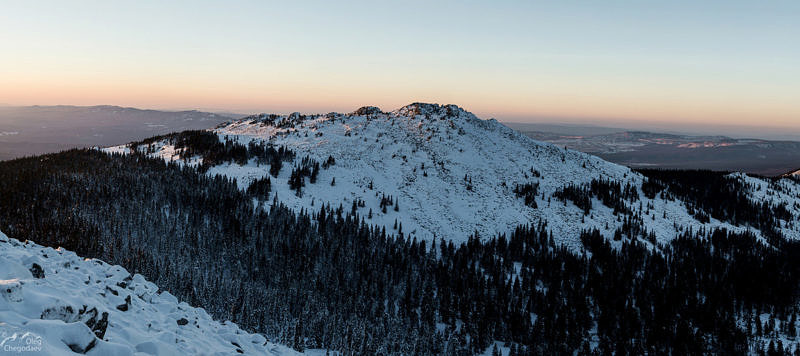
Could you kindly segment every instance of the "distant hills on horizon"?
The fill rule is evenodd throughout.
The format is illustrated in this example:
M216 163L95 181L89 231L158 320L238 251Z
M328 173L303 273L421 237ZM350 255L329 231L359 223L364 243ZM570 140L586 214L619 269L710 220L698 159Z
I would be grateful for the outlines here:
M609 161L635 168L692 169L704 169L720 171L735 171L768 176L775 176L797 170L800 165L800 142L787 140L769 140L757 138L734 138L722 135L692 135L654 132L595 126L513 123L504 123L508 126L534 139L555 144L598 156Z
M206 129L233 118L226 115L192 110L184 111L171 111L149 110L108 105L90 106L77 106L60 105L56 106L0 106L0 160L6 160L25 156L56 152L70 148L113 145L171 132L195 129Z
M584 124L502 122L507 126L537 140L552 143L595 155L612 162L636 168L702 169L743 172L770 176L783 174L800 168L800 142L787 140L770 140L758 138L733 138L722 135L692 135L673 132L655 132L617 127L607 127ZM110 105L82 106L59 105L37 106L0 106L0 161L31 155L55 152L71 148L116 145L166 133L195 129L206 129L243 116L235 113L217 113L194 110L173 111L142 109Z

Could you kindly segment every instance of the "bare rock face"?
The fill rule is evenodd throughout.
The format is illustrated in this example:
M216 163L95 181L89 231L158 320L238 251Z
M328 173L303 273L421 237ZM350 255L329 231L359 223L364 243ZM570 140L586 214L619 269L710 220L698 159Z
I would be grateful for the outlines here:
M0 280L0 295L8 301L14 303L18 303L23 301L22 286L22 282L17 279L13 279L9 280Z
M108 313L104 312L100 313L96 307L89 308L87 305L83 305L81 309L76 311L72 306L67 305L63 306L51 307L43 311L40 319L45 320L60 320L66 323L71 323L82 322L88 327L97 338L102 339L104 338L108 325Z
M456 105L451 104L443 105L432 103L424 103L416 102L403 107L397 110L397 113L402 116L411 117L419 116L420 115L428 117L433 116L438 116L441 118L449 118L456 117L468 112Z
M380 108L373 106L364 106L351 113L351 115L355 116L359 116L374 115L383 113L383 112Z
M45 276L43 268L38 264L37 263L33 263L29 269L33 277L39 279L44 278Z

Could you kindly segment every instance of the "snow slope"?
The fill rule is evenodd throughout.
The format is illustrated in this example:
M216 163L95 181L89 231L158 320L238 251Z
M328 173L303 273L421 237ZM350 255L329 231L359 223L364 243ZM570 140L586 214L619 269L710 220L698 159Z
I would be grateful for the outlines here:
M266 141L277 146L285 146L297 152L297 163L306 155L322 163L331 155L337 164L320 171L317 184L306 183L301 197L289 189L288 180L293 164L285 163L278 177L272 179L273 192L281 202L296 210L316 210L324 203L349 209L353 201L363 200L366 204L357 211L366 218L372 210L368 223L385 226L388 232L398 233L394 222L401 224L404 235L427 239L435 237L463 241L476 231L484 237L507 232L520 224L546 221L555 238L576 249L580 248L579 233L586 228L597 228L609 238L624 223L596 198L591 214L585 217L583 211L570 202L564 203L553 198L553 193L571 183L582 184L601 178L631 184L639 189L646 178L626 167L605 161L597 157L534 140L493 120L483 120L454 105L415 103L388 113L374 107L365 107L349 114L332 113L325 115L258 115L219 125L214 131L223 138L231 138L245 144L252 140ZM645 219L648 230L654 232L659 242L668 241L684 229L723 227L738 231L750 229L746 226L734 226L715 220L702 224L689 214L684 204L678 200L648 199L640 193L640 201L629 203L633 213L648 212L653 216ZM224 164L213 167L207 172L235 178L242 189L256 178L267 176L269 167L251 162L245 165ZM198 164L197 158L183 157L170 144L161 142L151 149L152 155L169 160L187 159L187 163ZM513 193L514 185L523 183L539 183L535 209ZM379 205L383 195L391 196L400 202L397 212L390 206L384 214ZM787 236L797 238L800 232L795 226L785 232ZM125 152L125 146L106 149L111 152Z
M795 218L789 221L782 221L780 228L787 237L795 239L800 238L798 231L800 228L797 223L797 217L800 216L800 186L798 177L791 178L787 177L782 179L774 180L758 177L751 176L741 173L733 173L728 176L737 179L750 187L746 190L746 194L750 200L758 203L767 202L771 205L783 204L786 208Z
M192 307L178 300L168 292L159 292L157 286L147 281L140 275L131 275L119 266L111 266L100 260L80 258L70 251L45 247L32 243L10 239L0 232L0 349L11 354L72 355L80 352L89 355L223 355L239 354L293 355L297 353L285 347L270 343L261 335L244 332L235 324L228 322L220 323L215 321L202 309Z

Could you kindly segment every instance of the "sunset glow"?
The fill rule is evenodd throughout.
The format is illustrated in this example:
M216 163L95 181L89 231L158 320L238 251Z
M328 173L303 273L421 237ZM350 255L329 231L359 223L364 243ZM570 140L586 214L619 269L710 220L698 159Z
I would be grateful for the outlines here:
M598 3L556 2L438 2L377 3L371 2L173 2L45 1L5 3L0 18L0 105L107 104L163 109L199 109L240 112L349 111L363 105L375 105L389 111L414 101L455 103L481 116L516 121L530 121L545 118L568 121L607 119L788 127L800 130L800 45L800 6L796 1L748 2L674 2L664 3L615 1Z

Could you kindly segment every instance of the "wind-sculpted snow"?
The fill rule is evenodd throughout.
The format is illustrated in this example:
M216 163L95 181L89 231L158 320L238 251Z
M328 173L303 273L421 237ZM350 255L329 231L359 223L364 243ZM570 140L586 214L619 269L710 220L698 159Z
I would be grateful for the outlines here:
M97 259L83 259L69 251L41 246L31 242L21 242L0 234L0 331L0 353L34 355L72 355L76 354L99 355L202 355L260 354L292 355L297 353L288 348L270 343L261 335L244 332L236 324L216 322L202 309L192 307L147 281L139 274L132 275L120 266L113 266Z
M251 141L263 142L292 149L296 154L295 162L285 163L277 178L272 177L272 196L295 210L316 210L324 203L349 209L353 202L365 202L356 210L368 223L386 227L388 232L400 233L424 239L436 237L462 241L475 232L484 237L507 233L520 224L546 221L556 240L580 250L580 231L595 228L610 239L625 223L625 216L601 203L596 196L592 198L593 207L588 214L569 201L559 201L552 196L569 185L584 186L595 180L605 180L633 186L639 193L646 177L625 167L607 162L597 157L534 140L493 120L483 120L457 106L416 103L388 113L374 107L365 107L348 114L304 115L297 113L286 115L261 114L222 124L213 130L223 139L231 139L246 145ZM658 195L651 200L640 193L638 198L626 201L628 214L645 222L644 228L655 237L650 243L669 241L682 231L724 227L733 231L749 230L749 226L737 226L713 219L701 224L681 200L665 199ZM288 181L293 167L306 156L323 163L331 155L337 164L320 171L316 184L306 184L301 195L290 189ZM224 163L211 167L206 174L219 174L235 178L243 190L254 180L268 175L269 166L251 160L248 164ZM514 194L515 186L527 183L538 184L537 193L529 204ZM162 143L154 146L148 153L171 161L181 156L170 145ZM399 204L398 208L382 209L380 203L388 195ZM190 164L197 164L197 158L182 157Z

